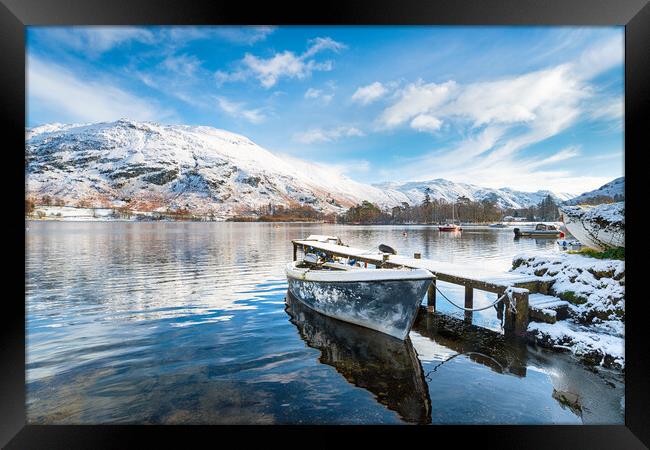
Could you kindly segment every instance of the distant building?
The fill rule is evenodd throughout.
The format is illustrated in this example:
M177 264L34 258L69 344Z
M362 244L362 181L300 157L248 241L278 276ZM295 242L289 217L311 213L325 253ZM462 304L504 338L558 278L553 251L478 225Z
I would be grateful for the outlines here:
M503 217L502 221L507 222L522 222L526 221L526 217L518 217L510 216L506 216L504 217Z

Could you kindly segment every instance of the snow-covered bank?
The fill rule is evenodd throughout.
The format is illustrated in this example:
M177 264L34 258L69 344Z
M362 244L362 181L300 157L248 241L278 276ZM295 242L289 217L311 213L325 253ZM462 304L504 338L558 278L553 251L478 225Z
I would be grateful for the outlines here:
M512 271L537 276L549 284L549 293L570 302L568 318L552 324L530 322L528 329L528 336L539 345L557 350L568 350L589 365L598 365L610 368L624 368L625 274L625 261L596 259L574 254L560 253L525 253L514 257Z
M31 214L26 216L27 219L42 220L81 221L136 221L159 220L187 220L186 216L179 216L176 218L173 214L162 211L125 211L118 208L83 208L67 206L36 206ZM191 220L220 221L225 221L227 217L205 215L207 216L193 216Z

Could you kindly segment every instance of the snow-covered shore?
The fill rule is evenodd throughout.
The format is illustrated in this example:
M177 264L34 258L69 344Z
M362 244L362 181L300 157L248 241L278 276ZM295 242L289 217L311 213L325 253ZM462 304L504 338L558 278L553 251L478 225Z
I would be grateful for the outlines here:
M625 294L625 261L595 259L576 254L560 253L525 253L514 256L512 271L537 276L549 284L549 294L556 296L570 303L568 317L553 324L530 322L528 329L528 337L539 345L556 350L570 351L577 357L588 365L619 369L623 369L625 364L624 348Z
M71 221L135 221L158 220L174 220L172 216L163 211L134 211L124 212L117 208L83 208L67 206L36 206L32 214L25 218L32 220L48 220ZM227 217L213 216L197 216L193 220L226 221Z

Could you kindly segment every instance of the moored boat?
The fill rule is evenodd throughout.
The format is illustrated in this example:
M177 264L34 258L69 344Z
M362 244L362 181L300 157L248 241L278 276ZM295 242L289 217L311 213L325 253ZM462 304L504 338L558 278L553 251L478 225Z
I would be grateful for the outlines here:
M564 206L560 208L562 219L567 229L579 242L588 247L600 250L625 246L625 205L623 201L618 203L589 206L584 205L574 206Z
M455 224L446 224L444 225L438 226L438 230L441 231L449 232L462 231L462 229L459 225Z
M422 269L369 269L336 262L321 261L316 255L308 254L303 261L295 261L286 265L289 292L307 306L322 314L388 334L402 340L406 338L425 294L434 277L429 271Z
M534 229L526 229L514 228L515 237L528 237L555 238L560 237L563 233L557 226L550 224L538 223Z
M444 232L453 232L462 231L462 229L460 225L455 223L455 206L452 202L452 220L444 225L438 226L438 230Z

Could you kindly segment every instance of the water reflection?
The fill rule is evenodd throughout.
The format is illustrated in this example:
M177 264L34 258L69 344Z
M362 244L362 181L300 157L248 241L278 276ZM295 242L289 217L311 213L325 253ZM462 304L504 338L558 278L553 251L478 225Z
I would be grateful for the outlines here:
M575 423L581 420L551 397L554 390L579 394L585 420L594 423L622 423L622 380L609 388L598 375L587 372L566 355L512 347L499 336L499 319L493 308L473 314L473 323L494 328L492 335L481 328L464 328L447 315L459 311L440 298L436 308L448 316L421 316L406 344L351 326L303 313L290 322L285 311L286 279L283 266L292 258L290 241L311 234L339 235L345 242L367 249L386 242L403 254L422 253L422 257L507 271L515 254L540 248L555 249L554 241L512 240L512 230L467 229L454 237L427 226L345 226L321 224L173 223L80 223L30 222L26 238L26 341L27 414L29 423L313 423ZM454 302L462 304L464 289L441 281L438 286ZM490 304L497 295L475 291L474 303L478 307Z
M286 310L291 317L291 321L298 329L303 340L311 347L321 351L320 362L332 366L349 382L374 394L379 402L398 413L402 419L411 423L426 424L431 422L431 406L428 388L420 362L410 340L401 341L385 334L330 318L312 310L287 293L286 301L287 305Z
M528 348L525 342L514 338L507 338L502 334L477 326L469 324L461 320L441 314L428 314L425 309L421 308L412 330L420 336L428 338L436 344L450 350L447 358L442 360L442 364L459 355L466 355L470 360L483 365L498 373L514 375L518 377L526 377ZM421 358L426 357L424 353L424 346L415 345ZM420 342L417 338L414 342Z

